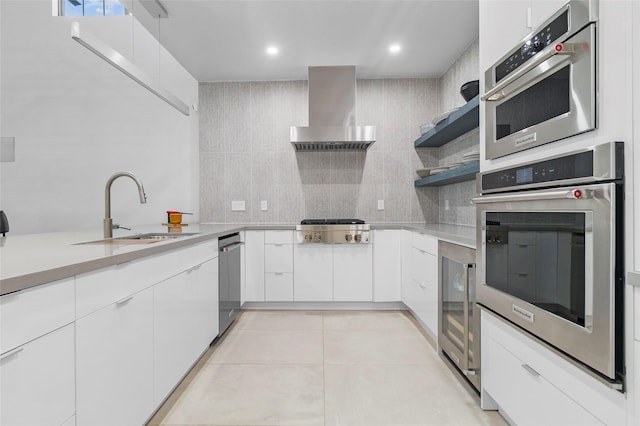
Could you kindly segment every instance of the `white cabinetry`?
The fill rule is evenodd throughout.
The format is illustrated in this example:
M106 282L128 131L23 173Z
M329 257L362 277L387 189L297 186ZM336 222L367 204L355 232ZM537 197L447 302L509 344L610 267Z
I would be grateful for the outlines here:
M396 302L401 300L402 260L402 231L398 230L373 230L373 302Z
M294 300L306 302L313 301L333 301L333 246L329 244L294 244L294 258L295 262L294 275Z
M554 425L625 424L625 395L608 387L529 338L501 320L483 310L481 314L481 332L482 384L481 395L483 408L499 408L516 424L529 425Z
M77 321L76 325L77 423L81 425L110 425L143 424L154 408L153 393L153 303L152 288L129 296Z
M371 302L373 298L372 263L372 244L335 244L333 247L333 301L360 301Z
M403 288L402 301L423 324L432 335L437 339L438 327L438 279L437 248L438 240L427 235L413 232L409 234L410 241L405 249L406 260L403 269Z
M637 213L640 212L640 120L633 119L633 128L632 143L625 144L625 151L631 147L633 151L633 162L626 161L627 175L627 185L632 184L633 196L634 204L631 209L626 209L633 214L627 213L632 219L627 222L632 225L634 230L633 239L635 247L631 247L634 254L633 262L635 271L640 272L640 215ZM634 1L632 4L632 44L633 60L632 67L633 103L632 107L633 111L633 116L637 117L640 112L640 2ZM629 176L628 169L632 169ZM628 179L631 175L632 179ZM639 311L636 315L640 315Z
M249 230L245 232L245 254L246 258L245 265L246 284L245 285L245 297L248 302L265 302L265 250L265 231L259 230Z
M72 323L0 355L1 388L0 397L0 424L10 426L55 425L61 425L73 416L75 411L75 386L74 327ZM32 312L30 316L37 316Z
M75 292L74 279L71 278L5 295L0 298L0 425L37 425L42 424L61 425L75 414L75 373L74 338Z
M265 301L294 301L293 276L293 231L265 231L264 262L265 280L264 284L265 292Z
M479 11L480 30L483 48L482 54L481 73L507 53L519 43L534 29L547 19L569 0L520 0L516 1L510 0L481 0Z
M154 397L154 405L159 405L182 378L215 337L218 326L217 304L218 300L217 288L218 268L217 260L213 259L201 264L156 285L153 289L153 311Z

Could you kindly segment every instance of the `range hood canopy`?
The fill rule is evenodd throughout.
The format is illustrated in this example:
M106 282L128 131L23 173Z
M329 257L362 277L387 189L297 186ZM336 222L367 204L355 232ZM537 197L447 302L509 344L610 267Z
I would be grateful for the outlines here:
M317 151L338 150L347 151L368 149L375 141L376 135L376 126L355 126L356 108L356 85L355 66L330 66L328 67L309 67L309 127L290 127L290 140L296 151Z

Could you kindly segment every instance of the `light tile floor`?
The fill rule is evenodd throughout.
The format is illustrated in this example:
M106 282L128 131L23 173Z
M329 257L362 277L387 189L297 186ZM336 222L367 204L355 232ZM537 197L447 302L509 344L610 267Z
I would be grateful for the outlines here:
M232 327L203 357L149 423L154 425L277 426L358 426L503 425L507 424L497 412L481 410L477 396L436 352L409 314L403 312L375 311L244 311Z

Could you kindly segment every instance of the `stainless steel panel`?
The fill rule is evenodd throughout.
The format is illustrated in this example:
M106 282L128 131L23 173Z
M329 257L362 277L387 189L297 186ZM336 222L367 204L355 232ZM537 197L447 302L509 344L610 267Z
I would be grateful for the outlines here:
M490 99L499 98L495 101L487 101L485 110L486 158L493 159L592 130L597 127L596 77L597 73L596 54L596 24L592 23L574 35L572 34L590 21L590 3L583 1L572 1L544 24L551 21L568 9L570 26L565 39L561 38L557 41L566 43L576 51L565 55L553 55L554 43L547 47L537 55L530 59L533 64L540 56L549 58L527 72L514 72L514 77L507 77L496 85L494 65L485 72L486 92L484 96ZM496 110L499 106L525 91L566 66L570 66L569 112L544 121L513 133L498 140L497 135ZM513 54L513 49L496 63L498 64ZM525 40L542 30L544 25L531 33ZM496 89L498 93L488 96ZM517 74L523 74L519 79Z
M478 204L477 211L478 273L477 302L495 312L553 346L611 379L615 380L615 353L614 290L615 270L614 247L617 194L614 182L582 186L582 190L592 195L587 199L556 198L545 200L541 196L537 201L523 200L509 196L491 196L492 202ZM584 212L586 216L585 231L585 326L583 327L509 294L487 285L487 274L485 261L487 254L487 234L486 217L488 212ZM547 191L541 190L526 192L534 197ZM532 315L521 315L523 310Z
M339 244L366 244L370 243L370 224L352 225L296 225L296 243L316 243Z
M240 312L241 304L241 253L239 249L242 244L239 234L234 234L227 238L223 237L219 239L219 258L218 256L219 267L219 335L223 334Z
M309 67L308 71L309 81L309 126L355 126L356 110L356 66L332 66L330 67Z
M562 180L562 185L566 186L599 182L604 181L609 181L623 178L623 163L622 158L619 153L619 145L622 142L610 142L544 158L545 161L551 160L590 151L593 151L593 172L592 176ZM527 166L529 164L521 164L503 168L493 169L489 172L479 173L476 180L478 193L485 194L504 192L511 190L525 190L550 186L549 182L534 183L525 185L509 186L493 189L486 189L482 187L482 177L486 174L499 172L504 170ZM473 201L481 203L491 199L488 197L479 197ZM556 191L561 198L562 191ZM528 197L523 194L523 198ZM530 197L536 197L535 194Z
M479 307L475 304L476 250L454 244L440 241L438 245L438 272L439 276L438 295L438 346L454 363L468 379L476 389L480 389L481 376L480 351L480 316ZM456 288L459 300L454 301L447 297L449 286L462 285L458 283L453 283L446 281L445 272L445 262L450 262L459 266L458 270L463 271L462 282L463 288Z

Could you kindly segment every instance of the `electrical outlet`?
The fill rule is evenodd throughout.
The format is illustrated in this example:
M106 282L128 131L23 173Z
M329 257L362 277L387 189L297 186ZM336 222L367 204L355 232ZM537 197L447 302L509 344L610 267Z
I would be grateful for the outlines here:
M234 211L245 211L245 201L243 200L239 200L241 201L232 201L231 210Z
M268 209L268 204L267 200L262 200L261 203L261 211L267 211Z
M450 210L449 201L448 199L445 199L444 205L444 209L446 210Z
M377 210L384 210L384 200L377 200Z

